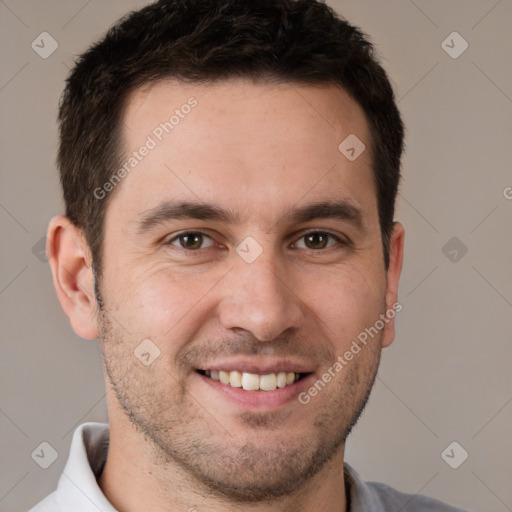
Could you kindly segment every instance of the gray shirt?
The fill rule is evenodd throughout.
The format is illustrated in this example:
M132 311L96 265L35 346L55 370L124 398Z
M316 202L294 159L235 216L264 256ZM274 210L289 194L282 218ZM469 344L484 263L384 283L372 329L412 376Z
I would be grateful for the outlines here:
M56 490L32 508L29 512L117 512L105 496L96 481L103 469L107 456L109 437L108 424L98 423L86 423L79 426L74 433L68 460L61 476ZM365 482L351 466L344 463L344 476L347 493L347 512L465 512L460 509L444 504L437 500L420 495L404 494L382 483Z

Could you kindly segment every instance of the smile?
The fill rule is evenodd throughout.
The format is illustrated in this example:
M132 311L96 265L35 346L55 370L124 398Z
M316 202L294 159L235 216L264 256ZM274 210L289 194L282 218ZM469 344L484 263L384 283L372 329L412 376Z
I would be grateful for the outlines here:
M286 372L270 373L261 375L259 374L237 371L209 370L196 370L200 374L234 388L241 388L246 391L274 391L279 388L285 388L300 380L307 375L306 373Z

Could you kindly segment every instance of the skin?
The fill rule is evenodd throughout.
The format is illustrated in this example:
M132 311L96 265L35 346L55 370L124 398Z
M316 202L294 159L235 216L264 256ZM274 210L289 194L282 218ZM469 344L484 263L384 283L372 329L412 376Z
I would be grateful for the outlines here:
M275 511L347 510L342 468L346 435L359 416L373 384L382 350L395 339L393 319L305 406L295 399L277 407L254 409L240 405L208 386L195 371L231 356L261 363L288 357L307 363L317 379L350 347L353 340L397 301L403 254L404 228L395 222L390 247L390 266L385 270L371 160L369 130L362 110L340 87L258 83L232 79L207 86L162 82L134 92L126 107L123 140L127 156L142 145L150 133L193 95L199 104L117 186L106 212L103 271L100 289L103 307L99 309L94 299L91 255L83 235L63 216L52 219L48 232L48 250L57 294L77 334L90 340L99 337L104 358L111 445L99 486L118 511L154 510ZM201 201L229 209L239 216L237 223L174 218L137 234L139 219L162 201ZM362 227L342 219L322 218L296 223L285 219L291 209L326 200L348 200L362 212ZM367 147L353 163L338 151L339 143L354 133ZM148 337L160 349L160 356L146 367L133 355L135 348ZM263 248L260 257L248 264L235 250L248 235ZM191 248L175 237L186 229L208 235ZM330 237L310 240L304 235L313 230L330 233L347 244Z

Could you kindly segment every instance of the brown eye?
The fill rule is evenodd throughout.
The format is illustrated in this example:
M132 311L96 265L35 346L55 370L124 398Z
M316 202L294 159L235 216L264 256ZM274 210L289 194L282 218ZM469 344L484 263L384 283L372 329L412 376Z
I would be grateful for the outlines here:
M306 245L312 249L322 249L326 247L328 241L328 237L321 233L312 233L305 236Z
M211 238L204 234L200 232L185 232L176 236L169 241L169 245L177 245L182 248L188 250L198 250L204 248L203 243L210 241L209 245L206 247L212 247L212 242Z
M339 238L330 233L318 231L313 231L302 236L298 241L304 241L304 247L298 247L303 248L315 250L319 250L329 248L337 244L343 244L343 241Z

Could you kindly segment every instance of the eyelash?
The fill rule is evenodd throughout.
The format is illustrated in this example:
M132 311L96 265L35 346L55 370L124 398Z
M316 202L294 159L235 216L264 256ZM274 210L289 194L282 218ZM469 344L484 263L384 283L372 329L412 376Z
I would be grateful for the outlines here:
M190 256L194 256L194 253L199 253L200 251L210 249L211 247L196 249L187 249L173 244L173 242L186 235L201 235L208 238L213 241L212 237L203 231L184 231L177 234L167 241L164 245L175 247ZM336 241L336 244L320 249L300 249L303 250L308 250L314 252L322 252L337 246L338 245L343 247L349 245L349 242L328 231L318 230L313 230L302 233L297 240L303 239L307 236L313 234L327 235L327 236Z

